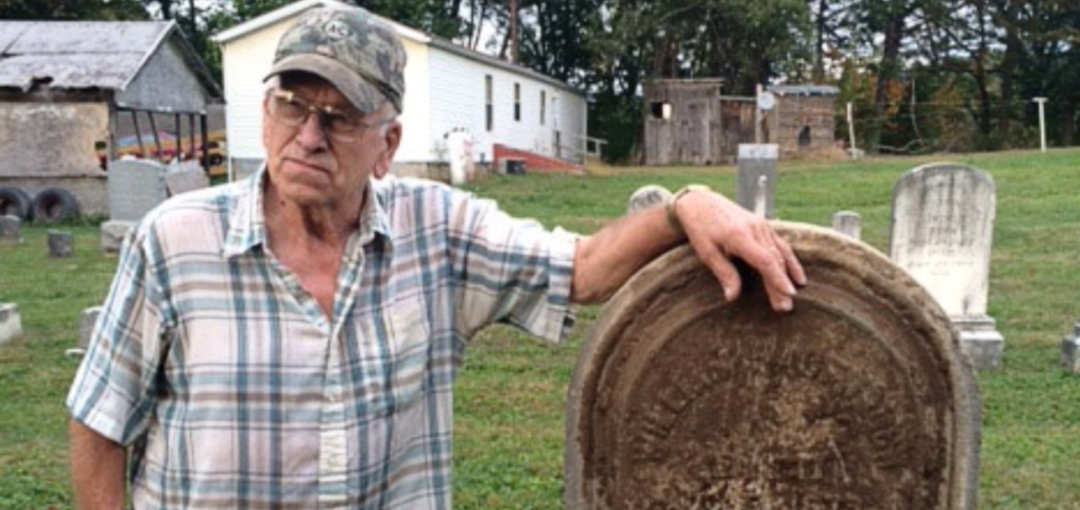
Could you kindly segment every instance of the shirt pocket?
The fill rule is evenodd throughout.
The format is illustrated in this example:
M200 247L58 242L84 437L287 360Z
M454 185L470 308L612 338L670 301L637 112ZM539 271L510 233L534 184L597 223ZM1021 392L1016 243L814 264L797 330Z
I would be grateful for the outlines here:
M411 358L425 353L430 339L431 331L428 321L427 309L423 298L420 294L396 300L389 311L389 325L390 343L393 358L399 360Z

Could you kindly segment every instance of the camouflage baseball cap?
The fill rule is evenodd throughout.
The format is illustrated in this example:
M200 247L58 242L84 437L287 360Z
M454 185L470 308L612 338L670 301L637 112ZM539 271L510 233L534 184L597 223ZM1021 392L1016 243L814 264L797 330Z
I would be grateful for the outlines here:
M286 71L301 71L313 73L330 82L361 112L372 112L387 100L401 113L404 88L403 70L406 60L405 51L394 29L362 8L350 6L316 8L308 11L281 37L276 50L272 69L263 81Z

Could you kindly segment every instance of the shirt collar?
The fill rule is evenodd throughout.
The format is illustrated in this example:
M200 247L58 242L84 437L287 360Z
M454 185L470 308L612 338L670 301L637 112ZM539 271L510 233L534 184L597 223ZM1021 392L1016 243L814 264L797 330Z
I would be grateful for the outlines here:
M264 187L268 174L264 163L256 173L239 184L241 190L234 209L228 217L229 228L223 247L223 256L230 257L243 254L266 243L267 238L263 205ZM389 219L382 194L375 192L376 181L369 179L364 206L360 216L358 233L361 247L368 244L378 235L384 238L384 246L389 247L393 237Z

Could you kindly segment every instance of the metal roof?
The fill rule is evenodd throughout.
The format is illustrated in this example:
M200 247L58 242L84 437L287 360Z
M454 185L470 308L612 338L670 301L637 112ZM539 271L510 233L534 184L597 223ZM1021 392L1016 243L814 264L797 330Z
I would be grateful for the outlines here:
M220 90L201 61L179 31L174 21L125 21L115 22L93 21L0 21L0 87L12 87L28 91L38 82L47 83L49 88L66 89L99 89L124 90L167 38L173 37L193 72L210 92L211 96L220 97Z
M776 93L782 96L787 95L820 96L826 96L837 95L839 91L838 87L827 85L819 85L806 84L802 85L779 85L769 86L768 90Z

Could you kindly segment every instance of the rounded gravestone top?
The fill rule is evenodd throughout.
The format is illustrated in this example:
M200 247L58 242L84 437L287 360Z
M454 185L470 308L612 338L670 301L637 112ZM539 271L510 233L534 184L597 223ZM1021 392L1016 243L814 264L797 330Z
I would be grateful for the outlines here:
M648 208L655 205L663 203L673 195L669 190L662 186L654 184L649 184L638 188L633 192L628 200L627 214L632 214Z
M639 271L608 303L577 363L568 400L565 477L567 508L685 508L972 509L976 503L979 402L969 363L962 356L947 318L925 290L873 248L823 228L778 222L773 225L791 243L807 271L809 282L797 295L793 313L772 312L757 275L743 270L744 294L735 303L725 304L721 287L686 245L675 249Z

